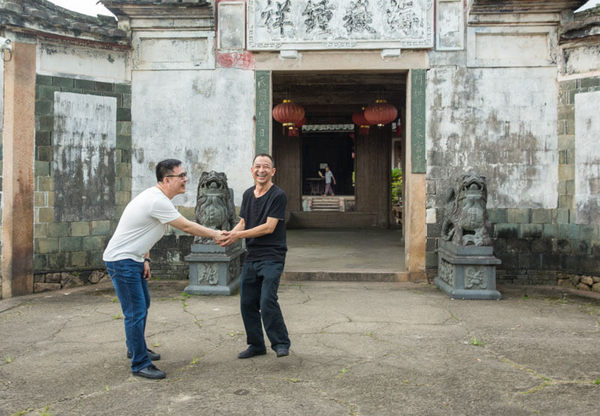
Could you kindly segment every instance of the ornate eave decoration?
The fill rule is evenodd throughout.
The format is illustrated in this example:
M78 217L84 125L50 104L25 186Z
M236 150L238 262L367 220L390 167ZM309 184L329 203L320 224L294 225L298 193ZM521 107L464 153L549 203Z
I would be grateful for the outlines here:
M564 10L574 10L580 7L588 1L586 0L474 0L470 10L470 14L525 13L559 13Z
M321 133L322 132L347 132L349 133L354 132L354 124L309 124L302 126L302 131L305 132Z
M247 34L249 50L316 50L339 49L388 49L433 48L434 0L247 0Z

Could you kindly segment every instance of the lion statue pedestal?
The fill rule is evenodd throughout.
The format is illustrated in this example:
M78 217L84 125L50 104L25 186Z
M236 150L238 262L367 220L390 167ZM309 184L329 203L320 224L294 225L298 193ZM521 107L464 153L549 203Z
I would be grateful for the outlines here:
M433 282L453 299L500 299L501 295L496 289L496 265L501 264L500 260L493 255L493 249L490 234L491 225L488 220L486 208L487 198L487 185L484 177L479 176L471 171L459 177L454 188L450 190L447 200L442 231L442 236L438 250L438 273Z
M231 295L237 292L239 285L239 277L241 269L241 259L244 252L240 241L229 247L221 247L215 244L192 244L191 249L191 253L184 259L190 263L189 280L189 285L184 289L185 293L197 295Z
M189 294L204 295L232 295L239 289L239 279L244 252L241 241L227 247L221 247L214 243L212 239L196 237L191 247L191 253L184 258L190 265L189 278L190 282L184 291ZM233 190L228 188L226 175L222 173L212 172L203 172L199 181L197 203L195 211L195 221L207 227L222 230L231 230L238 222L233 201Z

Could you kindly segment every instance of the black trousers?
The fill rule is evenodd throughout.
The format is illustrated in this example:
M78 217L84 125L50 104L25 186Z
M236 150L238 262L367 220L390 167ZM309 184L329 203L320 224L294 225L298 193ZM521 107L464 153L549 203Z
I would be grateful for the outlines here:
M243 265L240 282L241 313L247 336L247 342L254 351L266 351L262 327L263 324L272 349L283 347L289 348L291 344L278 301L277 293L282 272L284 267L284 262L264 261L247 261Z

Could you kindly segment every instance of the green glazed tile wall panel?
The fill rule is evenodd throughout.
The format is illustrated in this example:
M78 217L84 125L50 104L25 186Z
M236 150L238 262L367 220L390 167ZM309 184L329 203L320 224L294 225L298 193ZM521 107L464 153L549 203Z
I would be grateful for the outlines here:
M425 99L426 85L426 71L422 69L411 70L411 129L412 133L411 138L411 155L412 173L426 173L426 145L425 141L426 127L426 103Z
M271 76L270 71L256 71L255 75L256 83L256 103L255 150L255 154L264 153L269 153L269 140L270 134L269 129L271 118L271 104L270 100L271 80Z

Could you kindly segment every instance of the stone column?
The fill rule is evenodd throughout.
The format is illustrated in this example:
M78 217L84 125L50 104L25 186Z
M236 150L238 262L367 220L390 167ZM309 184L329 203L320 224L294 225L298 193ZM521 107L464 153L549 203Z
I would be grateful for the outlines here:
M426 226L426 195L425 168L426 164L424 151L425 147L425 70L411 70L408 80L407 97L407 121L405 167L404 177L405 183L404 220L405 228L404 232L405 238L406 267L411 281L425 280Z
M28 44L14 41L12 59L4 63L5 67L4 76L3 153L3 191L4 205L2 213L2 298L15 296L33 293L33 231L34 209L33 201L34 193L34 164L35 104L36 57L36 44Z

